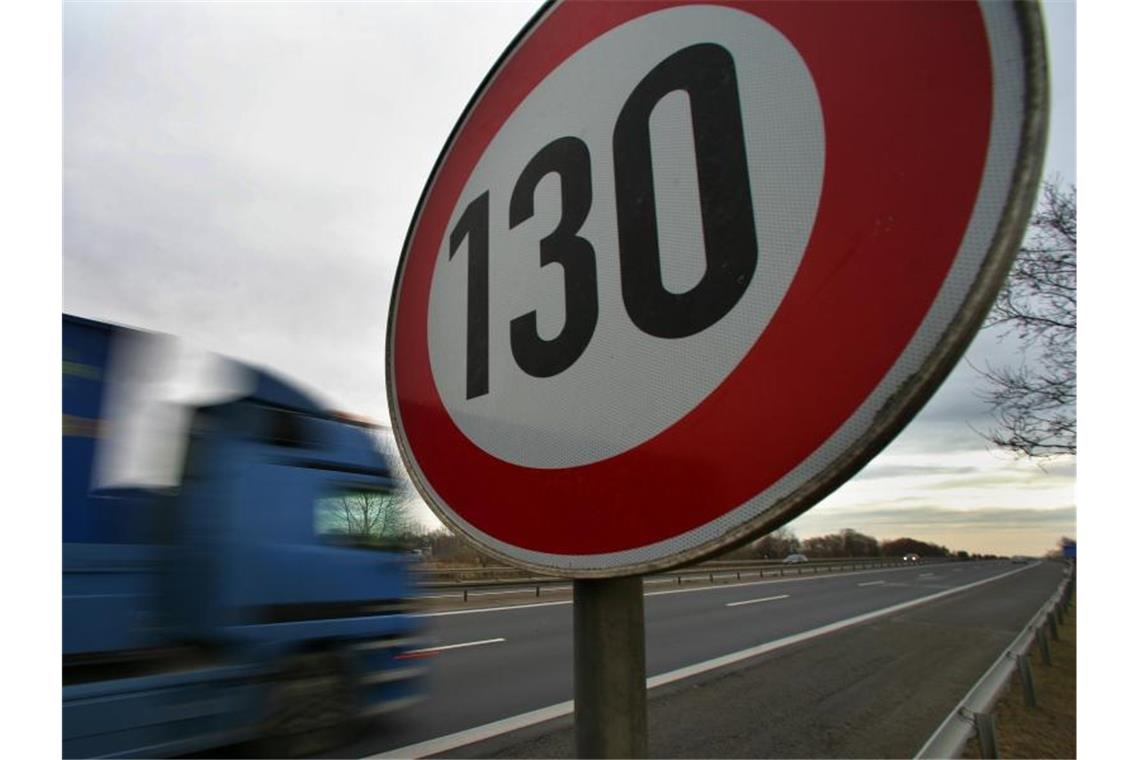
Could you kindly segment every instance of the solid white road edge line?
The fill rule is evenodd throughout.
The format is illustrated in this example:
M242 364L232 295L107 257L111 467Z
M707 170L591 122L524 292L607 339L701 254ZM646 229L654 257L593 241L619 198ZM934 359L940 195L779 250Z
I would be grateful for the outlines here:
M753 604L783 599L791 597L787 594L774 596L755 599L735 602L725 604L726 607L732 607Z
M950 589L836 622L770 642L648 678L647 689L651 689L726 666L913 607L1014 575L1033 566L1029 565L956 588ZM444 736L369 756L365 760L376 758L424 758L573 713L574 702L571 700Z
M405 655L434 653L449 650L483 645L495 643L505 642L506 638L494 638L492 639L429 647L407 651Z
M884 580L865 582L857 584L860 587L877 585L881 585L886 584Z

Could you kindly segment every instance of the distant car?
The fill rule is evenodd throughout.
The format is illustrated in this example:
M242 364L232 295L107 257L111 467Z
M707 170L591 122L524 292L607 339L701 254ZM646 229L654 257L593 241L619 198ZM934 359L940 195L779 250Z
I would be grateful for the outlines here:
M912 553L910 553L903 556L902 561L905 563L913 563L917 564L920 560L919 555Z
M1031 558L1021 555L1014 555L1011 559L1012 563L1017 564L1028 564Z
M785 564L794 564L805 563L809 561L805 555L797 553L793 553L786 557L783 562Z

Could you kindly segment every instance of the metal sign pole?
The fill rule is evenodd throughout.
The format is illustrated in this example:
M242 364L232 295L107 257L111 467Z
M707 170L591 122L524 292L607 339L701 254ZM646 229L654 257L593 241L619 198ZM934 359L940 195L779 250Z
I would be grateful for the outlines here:
M583 758L646 758L648 753L644 605L642 576L574 581L575 728L577 756Z

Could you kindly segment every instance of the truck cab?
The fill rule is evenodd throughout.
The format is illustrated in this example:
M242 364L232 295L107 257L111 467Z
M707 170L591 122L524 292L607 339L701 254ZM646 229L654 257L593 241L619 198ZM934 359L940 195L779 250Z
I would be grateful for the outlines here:
M416 645L421 623L413 614L412 554L401 552L380 533L353 531L345 518L360 503L391 508L399 488L370 428L344 421L294 386L266 370L250 368L251 388L243 397L193 410L181 483L172 489L93 487L111 345L126 329L64 316L63 740L65 756L166 756L256 739L274 756L305 754L332 747L363 717L409 705L424 694L426 672L401 657Z

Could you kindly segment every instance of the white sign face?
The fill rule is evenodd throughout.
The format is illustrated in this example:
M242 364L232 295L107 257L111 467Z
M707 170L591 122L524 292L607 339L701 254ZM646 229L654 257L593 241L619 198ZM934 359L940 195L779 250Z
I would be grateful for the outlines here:
M510 329L488 330L486 393L467 398L467 268L462 259L472 254L468 238L453 253L448 239L442 240L432 281L428 336L432 368L444 404L462 432L487 453L520 466L551 468L587 464L620 454L648 440L693 410L732 370L766 327L799 266L816 214L825 157L822 113L810 72L790 42L766 21L731 8L693 5L640 17L599 37L562 63L524 100L494 137L465 187L447 228L453 230L478 197L489 191L489 325L502 327L533 311L538 338L553 342L567 326L567 267L541 262L541 241L563 221L562 183L558 173L544 174L529 192L534 213L512 229L507 207L525 166L569 123L589 162L582 172L593 202L574 236L589 241L598 285L593 330L578 356L557 374L537 381L514 358ZM744 140L742 155L754 210L752 221L763 277L753 276L723 317L703 330L678 338L649 335L633 323L623 303L615 185L614 130L625 101L656 65L696 39L721 47L733 60ZM700 160L695 147L692 98L682 89L662 96L650 113L648 122L662 287L671 293L685 293L697 286L708 270L697 176ZM645 378L677 377L647 395ZM595 392L606 388L604 404Z
M450 137L417 208L398 270L389 318L388 391L396 438L413 481L442 520L499 558L539 571L587 578L626 575L689 562L783 524L852 476L904 426L948 374L983 320L1014 257L1035 196L1044 150L1045 65L1039 8L1015 3L577 2L546 5L491 71Z

